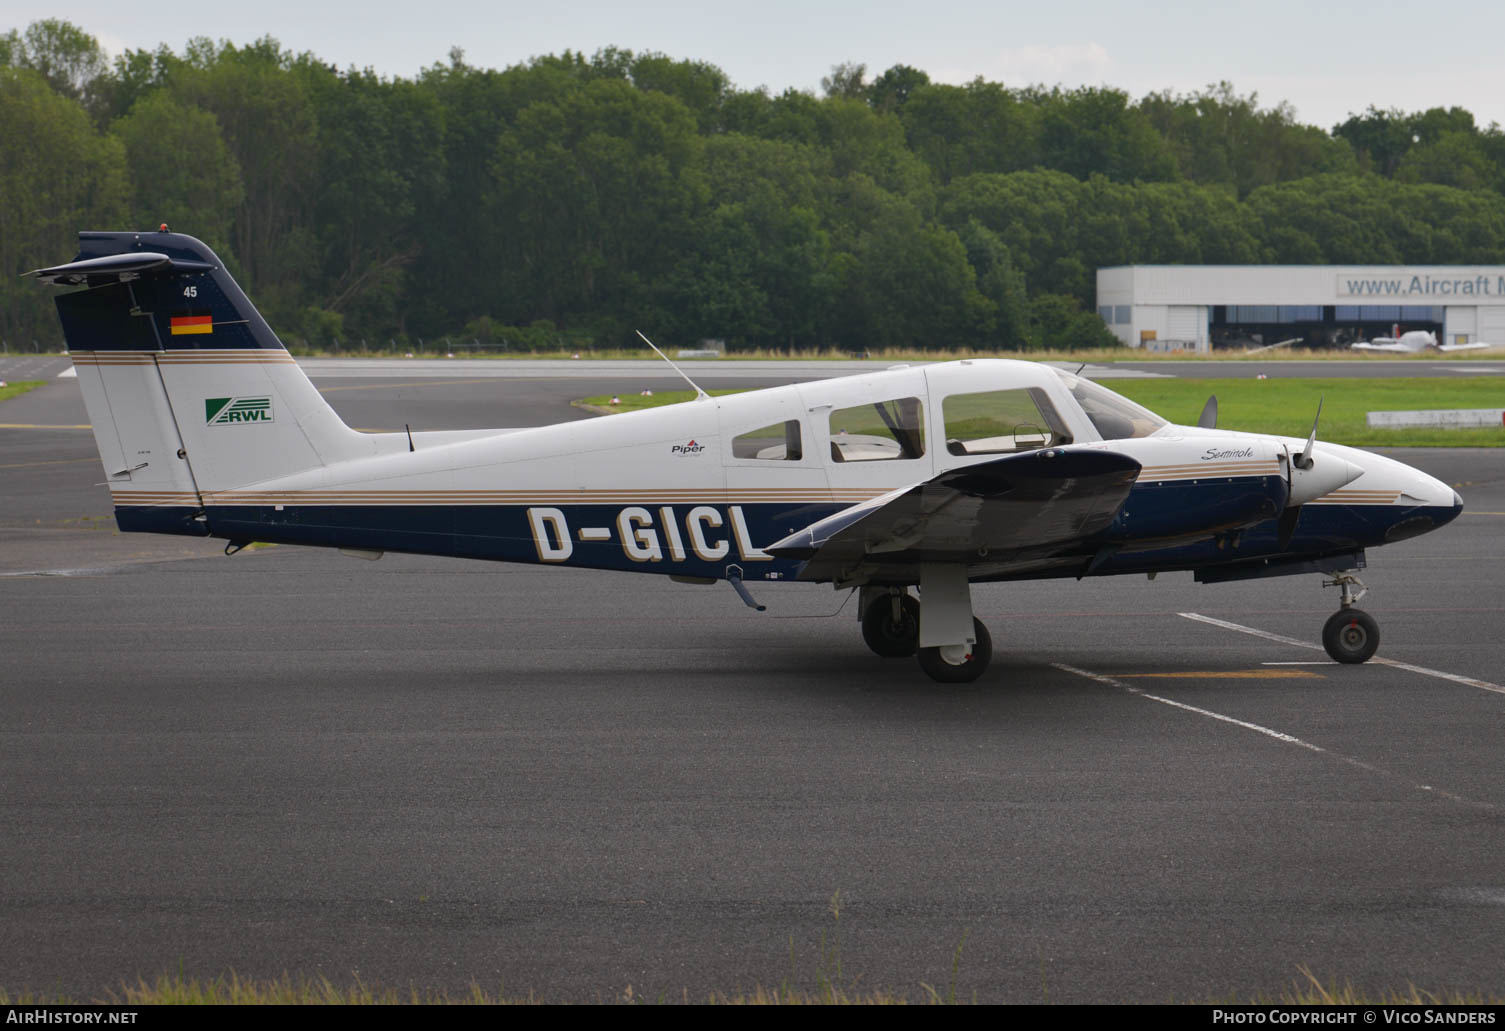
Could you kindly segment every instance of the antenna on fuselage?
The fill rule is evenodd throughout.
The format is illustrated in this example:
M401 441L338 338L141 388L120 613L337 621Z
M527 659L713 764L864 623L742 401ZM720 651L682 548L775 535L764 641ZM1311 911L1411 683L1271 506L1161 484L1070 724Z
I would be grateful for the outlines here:
M702 389L681 369L671 360L639 330L635 330L636 334L696 391L696 400L709 399L709 395Z

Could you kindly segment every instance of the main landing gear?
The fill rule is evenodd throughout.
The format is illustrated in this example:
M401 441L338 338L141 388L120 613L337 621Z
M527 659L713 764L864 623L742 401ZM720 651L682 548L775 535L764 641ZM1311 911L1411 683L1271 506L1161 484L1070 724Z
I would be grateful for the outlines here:
M920 605L916 599L901 589L893 589L868 600L861 617L861 625L864 642L878 656L886 658L900 658L914 655L918 649Z
M1325 650L1336 662L1348 664L1363 663L1374 655L1378 647L1380 638L1377 622L1368 614L1354 607L1368 590L1352 571L1334 573L1334 579L1323 582L1323 586L1338 586L1341 590L1340 608L1324 625L1322 637Z
M922 566L920 587L924 606L903 588L865 587L860 592L862 636L872 652L887 659L917 655L920 667L931 678L942 683L967 683L975 680L988 668L992 654L991 638L985 626L971 614L970 588L963 567L932 566Z

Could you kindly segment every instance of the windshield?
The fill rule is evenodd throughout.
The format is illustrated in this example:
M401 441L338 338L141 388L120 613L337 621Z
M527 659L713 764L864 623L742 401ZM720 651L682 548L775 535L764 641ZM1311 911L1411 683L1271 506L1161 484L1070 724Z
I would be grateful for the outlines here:
M1134 438L1147 436L1166 426L1168 422L1152 412L1100 385L1076 375L1057 369L1058 373L1104 440Z

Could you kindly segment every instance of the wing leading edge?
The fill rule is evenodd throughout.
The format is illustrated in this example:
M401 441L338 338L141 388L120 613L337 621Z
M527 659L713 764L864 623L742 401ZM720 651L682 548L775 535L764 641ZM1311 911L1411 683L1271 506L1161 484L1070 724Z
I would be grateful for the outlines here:
M899 575L923 562L977 564L997 552L1059 550L1093 537L1110 526L1140 472L1141 464L1127 455L1109 451L1054 448L1006 457L945 472L923 483L902 488L820 520L763 549L768 554L807 561L800 579L845 582L857 576L882 580Z

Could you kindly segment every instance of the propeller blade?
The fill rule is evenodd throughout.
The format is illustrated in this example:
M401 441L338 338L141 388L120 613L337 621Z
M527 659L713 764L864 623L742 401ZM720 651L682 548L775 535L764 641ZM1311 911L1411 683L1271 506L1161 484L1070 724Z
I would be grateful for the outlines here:
M1201 428L1216 428L1218 405L1215 393L1209 397L1202 411L1197 424Z
M1306 446L1301 455L1294 460L1297 467L1304 470L1312 468L1313 462L1311 455L1313 451L1324 398L1319 398L1319 404L1312 428Z

